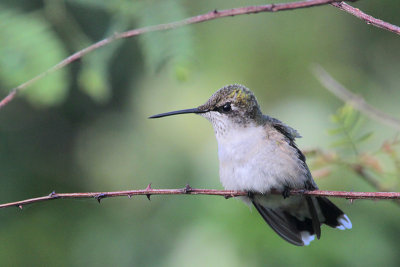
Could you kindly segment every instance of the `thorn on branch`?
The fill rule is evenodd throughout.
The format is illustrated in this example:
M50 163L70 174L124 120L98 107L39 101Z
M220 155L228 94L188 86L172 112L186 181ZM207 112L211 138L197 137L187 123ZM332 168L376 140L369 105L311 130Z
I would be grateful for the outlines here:
M103 193L98 195L94 198L98 201L99 205L100 204L102 199L106 197L107 196Z
M115 39L118 38L118 37L120 33L116 31L114 31L112 37L113 38Z
M149 183L145 190L148 191L152 190L151 183ZM150 202L151 200L151 194L146 194L146 198L147 197Z
M227 190L203 189L194 189L187 185L185 186L187 187L179 189L165 189L145 191L143 190L132 190L109 192L100 193L96 192L76 193L62 193L54 194L52 198L48 195L19 201L0 204L0 209L10 207L18 207L20 210L25 205L56 199L75 199L93 197L100 203L101 199L108 197L118 197L127 196L152 194L152 192L162 195L181 195L185 194L208 195L214 195L222 196L226 198L244 196L252 197L251 192ZM392 200L398 200L394 203L400 204L400 192L358 192L311 190L292 189L290 192L291 195L304 195L320 197L335 197L347 199L351 203L357 199L370 199L377 200L381 199ZM282 195L281 191L271 190L268 194Z
M184 194L190 194L191 193L193 188L191 188L189 184L186 184L185 188L183 190Z

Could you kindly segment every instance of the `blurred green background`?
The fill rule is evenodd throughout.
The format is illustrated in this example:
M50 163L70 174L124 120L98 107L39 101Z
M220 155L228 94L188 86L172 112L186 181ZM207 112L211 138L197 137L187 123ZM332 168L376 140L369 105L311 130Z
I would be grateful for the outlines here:
M182 188L188 183L195 188L221 188L218 175L217 144L210 124L200 116L188 115L148 121L148 115L201 105L217 89L230 83L242 83L254 91L264 112L280 119L295 128L304 136L298 143L302 149L318 148L328 151L336 151L332 144L337 138L327 133L334 125L330 118L343 104L320 85L311 71L312 64L318 63L353 92L362 95L368 102L385 112L399 117L400 83L400 40L398 35L370 26L350 15L330 6L269 14L247 15L221 19L164 32L153 33L115 42L48 76L26 90L14 101L0 111L0 202L4 203L56 192L75 192L144 189L151 181L153 188ZM282 240L265 224L259 215L238 200L207 196L153 196L150 202L144 197L105 199L99 204L94 200L59 200L27 206L22 210L11 208L0 210L0 262L2 266L42 265L75 266L315 266L399 266L400 207L388 201L356 201L352 204L342 199L333 199L352 218L353 228L350 232L324 228L321 239L306 247L295 247ZM47 69L72 53L114 33L149 25L170 22L213 10L268 3L272 1L197 1L17 0L1 0L0 6L0 89L3 97L13 88ZM317 180L319 187L327 190L376 191L359 177L345 168L335 168L331 175ZM399 0L374 1L362 0L353 5L381 19L400 25ZM361 131L373 133L373 137L358 147L361 152L376 151L384 141L397 135L394 130L365 118ZM382 184L398 189L399 173L392 173L392 180L377 176ZM391 172L390 159L381 158L380 162L387 172ZM353 153L342 151L340 155L352 161ZM315 170L313 162L309 160L311 169Z

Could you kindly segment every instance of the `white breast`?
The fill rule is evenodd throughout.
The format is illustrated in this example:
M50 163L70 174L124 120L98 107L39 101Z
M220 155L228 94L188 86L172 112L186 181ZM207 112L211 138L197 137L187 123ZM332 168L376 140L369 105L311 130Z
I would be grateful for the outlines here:
M285 141L283 135L276 131L267 131L265 126L253 126L255 127L238 128L217 136L218 146L218 152L220 163L220 177L222 185L228 190L240 190L264 193L272 189L283 190L286 185L292 188L303 188L307 177L307 171L302 164L298 157L296 150Z

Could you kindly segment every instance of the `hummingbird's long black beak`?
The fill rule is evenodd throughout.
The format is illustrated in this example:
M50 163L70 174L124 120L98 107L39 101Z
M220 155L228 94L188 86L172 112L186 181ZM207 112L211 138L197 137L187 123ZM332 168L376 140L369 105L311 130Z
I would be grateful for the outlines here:
M155 115L148 117L151 119L155 118L159 118L169 116L182 114L193 113L204 113L208 111L204 111L197 108L193 108L191 109L187 109L175 111L164 113Z

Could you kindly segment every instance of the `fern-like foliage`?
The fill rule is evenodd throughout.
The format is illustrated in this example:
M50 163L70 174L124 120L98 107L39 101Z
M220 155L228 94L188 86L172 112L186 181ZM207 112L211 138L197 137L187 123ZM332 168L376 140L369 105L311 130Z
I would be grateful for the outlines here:
M363 124L363 119L357 111L349 104L345 104L344 106L338 109L336 113L331 116L331 121L335 124L335 128L328 130L329 134L337 137L337 139L332 145L333 147L338 148L350 148L357 156L359 153L358 145L370 138L373 134L373 132L362 132L361 127Z
M336 126L329 130L329 134L337 138L332 144L333 150L328 152L317 150L307 154L313 157L313 167L318 168L312 173L316 177L321 177L329 175L336 172L339 167L342 171L344 166L344 168L356 174L377 190L380 191L397 191L400 184L400 160L399 151L400 140L396 137L392 140L385 140L382 145L373 151L362 151L362 144L371 137L374 133L363 130L364 118L351 106L347 104L337 110L335 114L331 116L332 121Z

